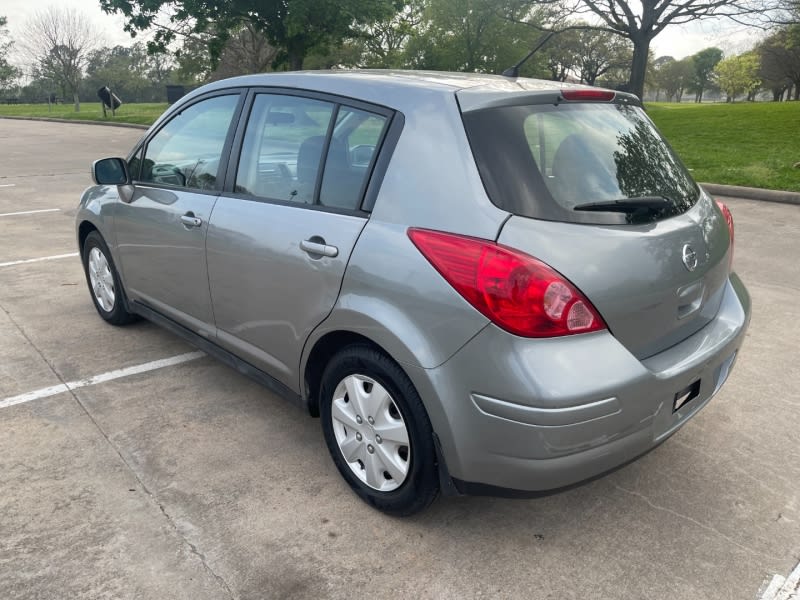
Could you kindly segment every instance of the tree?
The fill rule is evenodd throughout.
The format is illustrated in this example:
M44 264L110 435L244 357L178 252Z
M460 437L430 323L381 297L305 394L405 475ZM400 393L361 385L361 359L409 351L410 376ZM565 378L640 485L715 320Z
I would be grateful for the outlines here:
M252 23L247 23L227 40L222 52L218 63L210 78L212 81L240 75L270 71L278 53L278 49L271 45L264 34L255 28Z
M722 60L723 52L719 48L711 47L702 50L692 56L691 58L694 69L694 78L692 84L692 88L695 92L695 102L702 103L703 94L708 86L711 77L717 64Z
M580 69L580 33L576 30L566 30L556 35L548 41L542 52L549 78L554 81L566 81L569 76Z
M7 20L5 16L0 16L0 92L3 92L12 86L21 73L17 68L9 63L7 58L14 42L8 40L8 33L6 28Z
M601 31L586 29L578 31L577 64L581 82L594 86L597 79L612 69L623 67L631 64L632 54L630 43L625 39L606 31Z
M542 5L559 8L543 29L559 30L572 25L569 20L577 16L592 15L596 22L582 27L608 31L629 40L633 47L633 53L628 84L629 91L639 96L643 95L650 46L653 39L667 27L710 17L727 17L740 22L749 21L754 23L765 20L772 14L780 9L783 0L517 0L540 9ZM510 20L518 20L514 15L507 15ZM534 23L536 27L542 28L542 25Z
M358 65L370 68L402 68L407 66L408 58L406 51L410 40L421 33L420 28L424 22L424 5L422 0L416 0L402 6L398 12L386 19L380 20L369 26L364 27L358 39L354 41L355 45L362 44L362 55Z
M500 72L517 62L524 54L524 48L530 46L539 35L530 28L522 25L508 23L498 13L496 0L428 0L425 5L422 20L415 33L409 40L406 48L407 64L413 68L471 72ZM537 70L536 60L525 65L525 73L532 74Z
M45 10L35 13L26 25L20 46L31 64L35 73L59 86L63 95L72 95L76 112L80 111L79 87L90 52L95 46L99 37L86 17L71 9L52 6Z
M248 25L264 34L271 45L279 49L275 64L283 64L294 70L301 69L307 55L313 50L325 49L357 34L355 26L368 24L393 14L394 8L391 0L100 0L101 7L108 13L121 13L126 19L125 29L133 35L154 28L155 32L149 47L151 51L166 52L168 45L181 35L206 35L209 55L214 66L219 59L229 38Z
M756 49L760 57L761 67L759 75L772 92L774 100L779 100L790 86L794 86L794 100L800 99L800 25L789 25L781 28L763 41Z
M681 102L684 92L691 83L694 76L694 67L691 58L676 60L668 57L670 60L662 62L655 73L655 80L660 89L663 89L669 101L676 100L674 101Z
M753 53L746 53L741 55L729 57L722 60L716 65L714 72L720 89L726 94L728 102L734 102L736 97L741 94L747 92L749 98L751 93L755 92L761 84L758 75L760 65L758 56Z
M162 100L164 93L163 85L170 71L168 64L159 57L148 56L144 43L137 43L129 47L120 46L99 48L91 52L87 60L86 73L81 88L81 93L88 97L95 97L99 87L109 86L115 94L125 102L150 102Z

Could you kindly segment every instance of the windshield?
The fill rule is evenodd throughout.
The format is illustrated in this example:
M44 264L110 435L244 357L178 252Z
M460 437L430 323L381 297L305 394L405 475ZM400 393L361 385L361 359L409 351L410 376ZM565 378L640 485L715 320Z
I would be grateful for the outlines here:
M549 220L610 224L654 221L685 212L697 201L699 189L684 166L660 135L641 108L622 104L561 104L554 105L505 106L463 113L464 123L476 161L489 197L498 207L518 215ZM666 199L660 209L642 210L640 201L636 211L586 210L586 204L642 199Z

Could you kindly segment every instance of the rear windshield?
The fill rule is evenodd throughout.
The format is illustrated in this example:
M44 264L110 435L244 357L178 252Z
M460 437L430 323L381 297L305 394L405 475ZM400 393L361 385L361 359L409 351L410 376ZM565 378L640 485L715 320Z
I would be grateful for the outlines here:
M518 215L554 221L609 224L650 222L686 212L698 199L699 189L684 166L639 107L619 104L563 104L503 106L464 113L463 118L474 156L489 197L496 206ZM586 205L620 200L627 205L614 212ZM632 199L644 199L638 204L660 202L659 208L636 209Z

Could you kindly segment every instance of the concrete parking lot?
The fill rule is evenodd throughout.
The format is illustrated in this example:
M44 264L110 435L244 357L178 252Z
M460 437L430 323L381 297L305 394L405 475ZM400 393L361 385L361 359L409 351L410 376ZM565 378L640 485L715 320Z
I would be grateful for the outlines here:
M0 120L0 493L0 599L17 598L319 598L394 597L406 598L701 599L756 598L762 585L775 574L789 574L800 557L800 206L729 200L736 222L735 266L752 293L754 311L748 339L729 382L708 407L666 443L630 466L575 489L539 499L441 498L425 513L406 520L384 517L357 500L335 470L322 438L319 423L209 356L183 356L194 348L145 321L123 329L108 326L95 314L76 253L72 219L80 193L90 182L87 168L95 157L125 154L142 132L112 127ZM118 370L175 357L177 363L131 375ZM61 387L65 382L82 382L75 390ZM104 382L84 381L111 372Z

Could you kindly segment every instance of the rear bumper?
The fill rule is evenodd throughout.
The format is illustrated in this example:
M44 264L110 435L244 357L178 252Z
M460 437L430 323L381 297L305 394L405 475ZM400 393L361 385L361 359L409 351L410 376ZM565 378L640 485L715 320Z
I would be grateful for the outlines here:
M660 444L707 404L727 378L743 341L750 317L750 296L736 275L730 276L717 317L704 328L677 345L644 361L637 360L608 332L541 340L522 339L489 325L444 364L434 369L409 368L409 374L424 400L450 473L461 491L501 489L537 492L565 487L596 476L628 462ZM675 411L675 396L691 398Z

